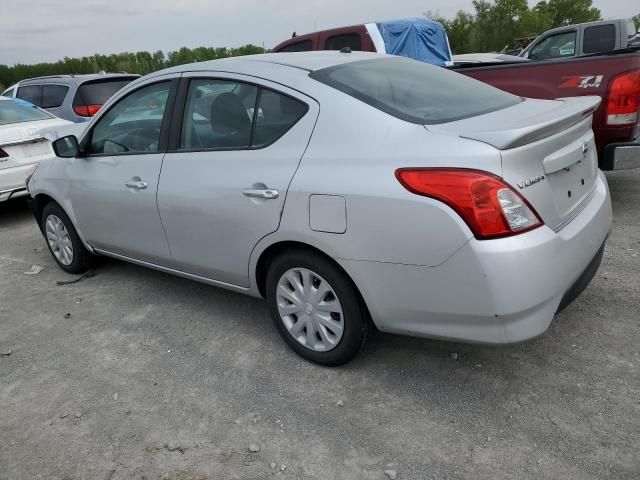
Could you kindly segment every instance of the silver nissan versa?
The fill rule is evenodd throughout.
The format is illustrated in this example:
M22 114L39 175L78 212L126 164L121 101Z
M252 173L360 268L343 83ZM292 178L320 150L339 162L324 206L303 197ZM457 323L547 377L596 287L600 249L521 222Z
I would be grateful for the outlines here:
M392 333L499 344L522 341L544 333L557 313L585 288L598 268L613 218L606 179L598 169L591 122L599 97L583 97L550 101L519 98L464 76L405 58L363 53L311 52L252 56L186 65L154 73L130 83L101 109L80 139L69 135L54 142L57 158L42 163L27 181L33 210L53 257L62 269L75 274L87 270L95 254L108 256L266 299L275 324L288 345L303 357L325 365L343 364L357 355L371 326Z

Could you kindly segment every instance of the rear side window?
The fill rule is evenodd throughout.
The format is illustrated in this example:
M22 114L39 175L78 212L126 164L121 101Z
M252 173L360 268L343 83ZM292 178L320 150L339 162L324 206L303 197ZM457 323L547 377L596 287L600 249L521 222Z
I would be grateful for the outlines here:
M438 124L480 115L512 106L521 102L520 98L476 80L426 63L399 57L390 57L371 60L356 61L319 70L310 74L311 77L395 117L415 124Z
M43 90L42 85L19 86L16 97L25 100L35 105L40 106L42 105L42 94Z
M33 121L46 120L50 119L54 117L48 113L34 106L20 100L0 100L0 125L5 125L17 123L21 123Z
M74 98L73 106L90 106L95 105L100 106L105 104L107 100L119 90L135 79L133 77L129 79L122 79L104 80L97 82L88 82L81 85L78 89Z
M614 24L606 24L586 28L584 32L584 42L583 51L585 54L605 52L610 51L615 49L616 37L616 29Z
M190 81L183 122L180 145L181 149L229 149L248 148L250 144L253 120L253 113L258 93L258 87L241 82L211 79L199 79Z
M305 40L300 42L290 44L277 51L280 52L295 52L310 51L313 49L312 40Z
M6 91L1 95L4 96L9 97L13 97L14 89L10 89Z
M362 48L361 38L359 34L355 33L348 33L350 34L335 35L328 38L325 43L325 50L340 50L343 48L347 47L354 51L360 51Z
M67 94L69 87L62 85L44 85L43 89L42 104L42 108L53 108L61 106Z
M259 148L272 144L289 130L308 111L308 106L304 103L283 94L251 84L232 80L212 79L195 79L190 82L183 119L180 145L180 149L236 149Z
M291 97L266 89L262 89L260 94L256 119L253 146L260 147L268 145L274 142L283 135L304 116L308 109L308 105Z

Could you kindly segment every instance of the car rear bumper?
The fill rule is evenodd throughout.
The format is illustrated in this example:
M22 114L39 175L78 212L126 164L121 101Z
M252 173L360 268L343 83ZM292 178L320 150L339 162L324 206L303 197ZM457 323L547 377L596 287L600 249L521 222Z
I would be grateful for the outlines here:
M602 164L604 169L609 170L618 170L640 168L640 129L639 132L635 139L626 143L615 143L609 144L604 147Z
M560 231L556 232L545 226L518 236L486 241L471 240L441 265L434 267L343 260L339 261L351 275L358 286L376 325L382 331L410 335L495 344L514 343L538 336L548 328L557 311L572 301L588 284L599 266L605 241L610 230L612 218L610 198L604 175L600 174L592 198L578 215Z
M26 174L33 164L29 164L0 169L0 203L10 199L28 195L25 183Z

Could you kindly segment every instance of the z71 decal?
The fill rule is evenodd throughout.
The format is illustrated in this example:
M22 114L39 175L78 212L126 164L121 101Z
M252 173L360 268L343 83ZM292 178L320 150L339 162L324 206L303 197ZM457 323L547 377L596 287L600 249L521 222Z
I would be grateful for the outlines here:
M604 76L602 75L577 75L575 76L562 77L563 82L558 88L580 88L584 89L593 88L598 88L602 83Z

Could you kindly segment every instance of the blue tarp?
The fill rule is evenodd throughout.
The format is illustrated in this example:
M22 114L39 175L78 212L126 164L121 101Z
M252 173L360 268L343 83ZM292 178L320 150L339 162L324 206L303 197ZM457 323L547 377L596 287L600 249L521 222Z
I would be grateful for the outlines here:
M377 25L385 45L387 54L403 56L435 65L444 66L452 60L451 53L445 29L440 23L424 18L411 18L391 21L378 22Z

